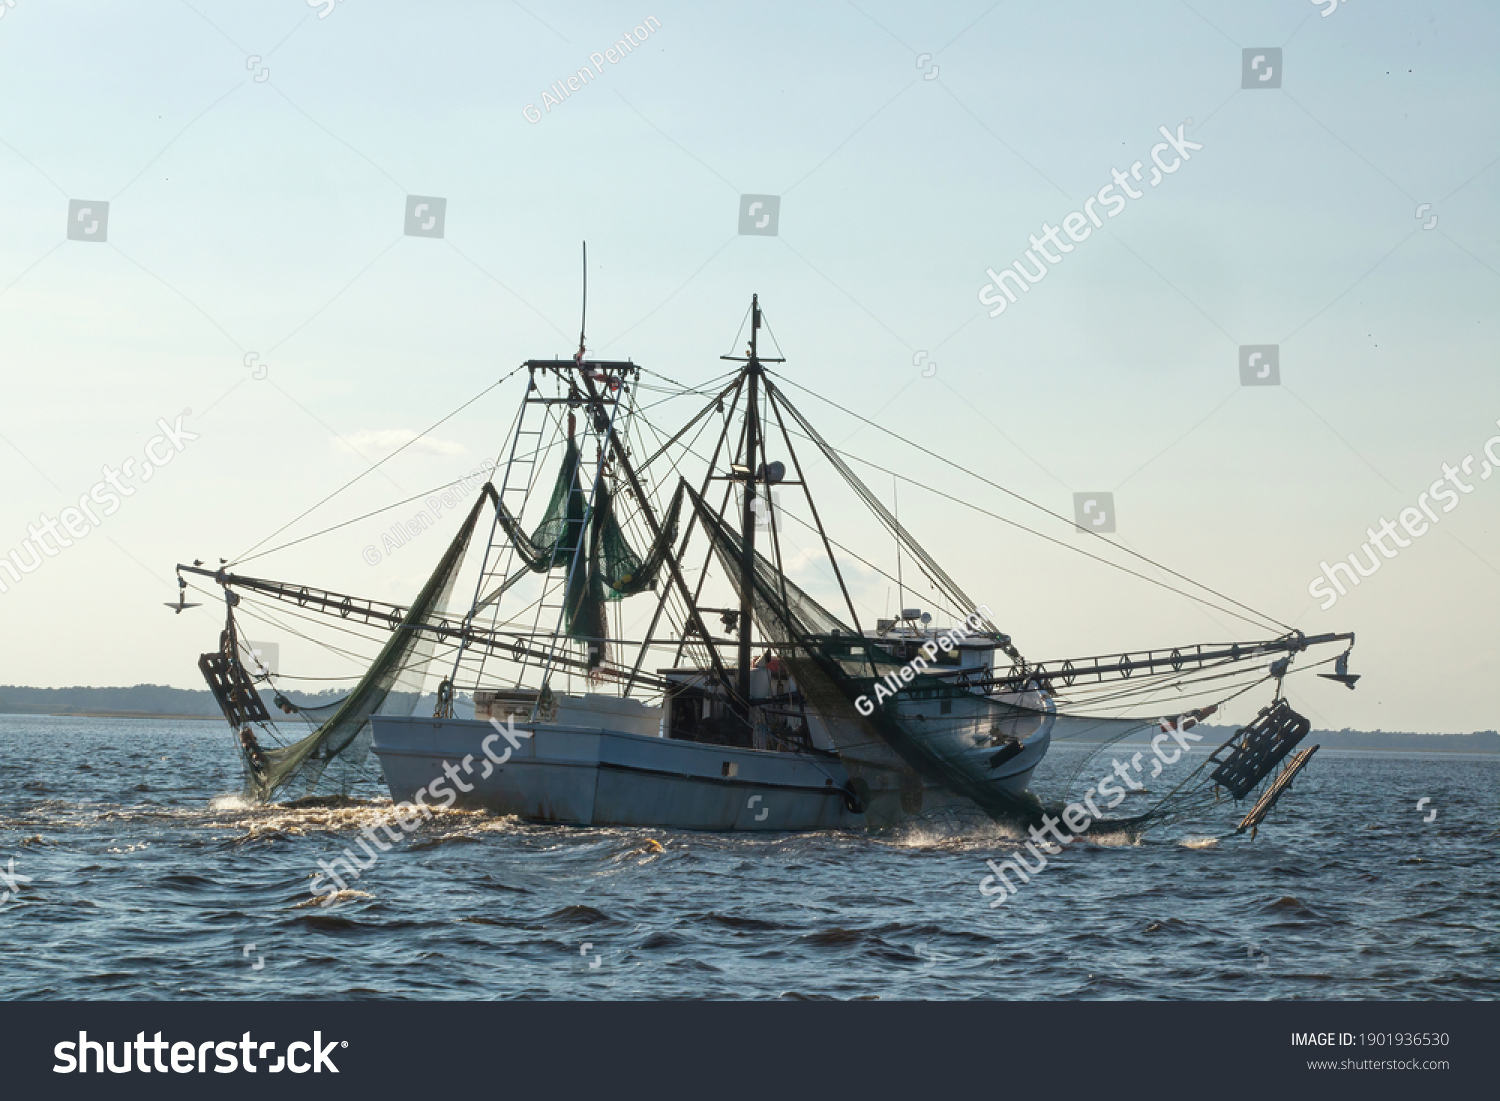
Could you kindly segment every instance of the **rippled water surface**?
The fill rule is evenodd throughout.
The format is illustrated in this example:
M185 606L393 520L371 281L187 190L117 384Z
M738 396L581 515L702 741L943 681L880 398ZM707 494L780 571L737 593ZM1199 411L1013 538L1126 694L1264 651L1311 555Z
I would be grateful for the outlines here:
M956 834L925 826L890 834L736 835L540 826L475 813L443 812L387 852L330 907L309 894L319 863L354 849L363 828L388 819L389 797L375 786L347 805L249 808L228 797L238 786L227 731L218 723L0 716L0 867L29 878L0 907L0 996L8 998L1071 998L1494 998L1500 994L1500 757L1323 751L1256 839L1226 837L1236 818L1228 808L1126 845L1074 844L998 911L977 891L987 858L1009 855L1014 835L998 827ZM1059 776L1077 764L1078 747L1059 747L1044 767Z

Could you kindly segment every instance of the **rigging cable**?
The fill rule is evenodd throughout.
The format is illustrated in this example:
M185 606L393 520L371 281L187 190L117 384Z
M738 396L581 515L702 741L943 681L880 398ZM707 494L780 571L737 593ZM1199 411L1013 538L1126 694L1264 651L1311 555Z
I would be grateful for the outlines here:
M1107 559L986 509L974 503L952 495L867 459L839 449L833 449L838 454L850 460L861 463L875 470L890 474L905 480L911 485L953 502L1063 548L1182 596L1250 624L1258 630L1264 630L1266 625L1231 609L1222 607L1195 594L1186 591ZM1277 627L1286 626L1270 617L1257 612L1254 613ZM799 432L792 433L816 445L817 441ZM1122 547L1138 557L1146 557ZM1207 586L1200 586L1213 593ZM1184 579L1195 585L1199 583ZM1239 602L1230 600L1234 605Z
M492 384L414 437L337 489L236 557L229 565L237 564L253 552L350 487L417 442L513 376L525 367L524 363Z
M878 423L862 416L827 398L778 374L778 378L787 383L869 426L874 428L892 437L953 468L971 476L1025 504L1037 509L1051 517L1077 527L1076 522L1065 517L979 474L948 459L913 441L909 440ZM1211 593L1215 596L1237 606L1286 631L1293 631L1292 627L1272 617L1236 600L1208 586L1170 568L1131 548L1106 540L1111 545L1171 575ZM1043 538L1050 538L1012 521L1004 521ZM1097 556L1089 555L1106 564L1112 565L1119 569L1124 568ZM1102 539L1104 535L1090 530L1089 534ZM1057 540L1052 540L1070 549L1079 550ZM1145 575L1135 574L1141 578Z
M243 557L230 564L237 566L252 560L269 555L351 525L388 511L427 497L467 480L467 475L450 481L426 491L382 507L264 551Z

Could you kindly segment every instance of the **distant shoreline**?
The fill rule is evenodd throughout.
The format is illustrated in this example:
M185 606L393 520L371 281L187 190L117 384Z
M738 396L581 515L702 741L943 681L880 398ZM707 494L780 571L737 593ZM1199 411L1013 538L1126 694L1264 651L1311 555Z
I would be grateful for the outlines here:
M1500 755L1500 735L1493 731L1466 733L1424 734L1412 732L1314 730L1307 735L1305 743L1318 745L1327 750L1351 750L1365 752L1418 752L1460 754ZM107 708L61 711L38 707L30 710L0 710L0 719L11 717L52 717L76 719L120 719L166 721L223 722L222 716L217 714L195 714L161 711L137 711ZM1126 740L1114 743L1089 740L1058 739L1056 745L1097 747L1111 744L1123 747L1146 748L1151 741ZM1203 726L1204 745L1219 745L1229 738L1234 728Z
M1453 746L1409 744L1397 745L1364 745L1330 744L1320 740L1317 732L1312 732L1304 740L1304 744L1317 745L1326 750L1362 752L1422 752L1435 753L1493 755L1500 754L1500 748L1478 748L1470 746ZM1133 741L1127 740L1114 743L1068 739L1055 741L1053 745L1101 746L1110 744L1140 748L1149 748L1150 741ZM1442 738L1454 737L1458 735L1415 735L1416 738L1436 740Z
M44 688L0 684L0 716L12 715L167 720L224 721L215 698L206 690L180 689L162 685ZM319 693L307 693L288 689L284 695L294 706L311 709L325 708L342 700L347 690L329 690ZM268 711L276 715L281 693L263 686L258 692ZM423 695L415 704L419 711L424 703L430 710L436 703L436 696ZM455 703L466 703L468 697L461 693L455 695Z
M182 721L224 721L221 715L211 715L168 713L155 713L100 710L102 711L69 711L51 712L29 711L12 711L0 712L0 717L21 716L36 716L78 718L120 718Z
M213 694L203 689L180 689L162 685L44 688L0 684L0 715L52 716L79 719L122 719L166 721L223 721ZM1308 744L1317 744L1325 749L1500 754L1500 732L1489 730L1466 732L1424 733L1406 731L1313 729L1307 737ZM341 689L311 694L289 690L284 695L294 706L320 710L341 701L346 691ZM1198 729L1204 740L1198 745L1223 744L1236 729L1229 725L1203 724ZM263 687L259 693L269 712L276 714L277 693ZM437 698L425 694L414 702L414 710L430 712ZM1154 732L1149 721L1144 728L1131 732L1134 739ZM1059 740L1058 744L1098 745L1106 743ZM1135 746L1149 744L1149 736L1143 741L1128 741L1120 744Z

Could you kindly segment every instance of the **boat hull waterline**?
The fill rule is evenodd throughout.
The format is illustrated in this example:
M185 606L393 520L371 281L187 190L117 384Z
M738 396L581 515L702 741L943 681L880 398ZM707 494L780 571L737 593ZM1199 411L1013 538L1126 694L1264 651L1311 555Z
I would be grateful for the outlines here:
M516 744L507 759L484 774L486 738L493 755L506 747L494 741L495 727L482 720L374 716L372 743L394 801L413 802L422 791L428 804L445 805L451 790L453 806L515 816L531 821L582 826L648 827L716 832L857 830L891 825L912 815L910 792L903 807L899 791L874 793L867 806L851 809L845 794L849 776L837 758L698 743L603 728L546 723L516 723ZM1045 730L1034 737L996 780L1008 790L1023 792L1050 741ZM925 785L918 803L934 810L953 798L943 788ZM450 780L455 771L463 784Z

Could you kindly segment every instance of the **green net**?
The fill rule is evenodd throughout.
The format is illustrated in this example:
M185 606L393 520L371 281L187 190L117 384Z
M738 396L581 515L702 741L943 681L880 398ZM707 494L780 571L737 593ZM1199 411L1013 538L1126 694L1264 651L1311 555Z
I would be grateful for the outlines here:
M679 528L680 514L685 497L684 484L680 484L669 504L658 536L643 559L635 553L628 544L617 519L612 498L606 493L603 501L604 533L601 547L603 570L610 599L619 599L646 591L655 587L658 576L675 543Z
M855 794L866 810L894 820L938 803L974 806L992 816L1033 816L1037 802L992 766L995 755L1007 747L1037 740L1032 752L1040 758L1054 717L1049 711L1006 703L939 678L917 674L898 694L883 686L906 665L877 640L865 639L822 606L757 552L754 556L750 602L757 625L787 663L799 687L828 732L850 774ZM743 540L690 489L697 515L740 599Z
M528 572L543 573L559 567L567 572L563 627L567 636L589 647L589 665L595 668L607 659L605 605L611 602L652 589L676 539L683 498L682 488L673 496L659 534L644 557L631 548L618 517L613 493L604 479L599 478L591 511L580 479L580 452L570 437L542 520L528 535L520 521L501 505L498 520ZM509 578L484 603L490 603L524 575ZM588 520L587 544L580 557L579 534Z
M590 665L596 665L604 661L605 589L597 554L602 537L601 514L597 508L589 526L588 553L579 558L580 538L589 515L589 502L580 478L581 455L574 440L570 436L543 517L529 534L502 503L499 508L499 522L528 572L543 573L559 567L568 573L564 601L564 629L567 636L590 646ZM489 600L496 598L520 577L510 578ZM604 524L613 520L605 496ZM631 554L626 570L639 561ZM616 526L617 540L622 547L625 543Z
M533 572L545 572L555 566L570 563L578 546L578 539L587 509L587 499L583 492L579 477L580 456L574 440L568 439L563 460L542 520L529 535L524 531L518 518L512 516L503 503L499 507L499 522L525 565Z
M421 696L423 681L436 644L436 634L420 628L440 620L484 502L495 498L492 487L476 503L418 596L355 689L333 707L332 713L309 735L285 747L267 748L239 744L246 771L246 797L263 802L277 795L295 797L333 786L345 791L355 778L362 778L371 738L370 717L375 714L411 714Z

